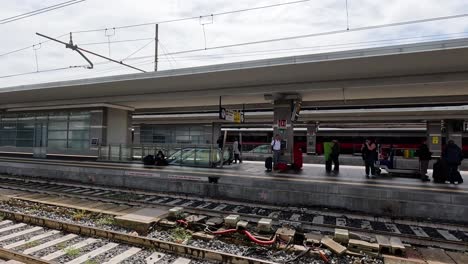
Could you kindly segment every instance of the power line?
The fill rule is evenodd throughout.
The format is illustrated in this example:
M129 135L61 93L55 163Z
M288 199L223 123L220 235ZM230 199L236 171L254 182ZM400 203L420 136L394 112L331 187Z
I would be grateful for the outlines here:
M19 20L27 18L58 9L62 8L82 2L87 1L85 0L71 0L54 5L39 9L25 13L11 17L0 20L0 24L5 24L13 22Z
M8 75L0 76L0 79L7 78L15 77L20 76L33 74L50 72L63 70L68 69L78 68L82 68L82 66L70 66L68 67L64 67L48 69L39 71L35 71L22 73Z
M98 42L88 43L78 44L81 46L98 45L107 44L112 43L110 44L116 43L133 42L137 42L141 41L152 40L154 41L154 37L152 38L143 38L135 39L119 40L113 41L107 42L109 41L102 42Z
M153 39L152 40L144 45L140 48L135 51L129 55L127 56L123 59L120 61L124 61L128 59L145 48L156 40Z
M332 47L336 47L338 48L354 46L358 45L359 46L363 46L363 44L369 44L376 43L373 45L379 45L379 43L392 42L396 42L406 40L431 38L429 39L438 38L453 36L458 36L468 34L468 32L458 32L460 33L441 34L410 37L390 39L387 39L368 41L352 42L348 43L334 44L330 44L313 46L296 48L273 49L267 50L255 51L241 52L237 52L218 54L192 55L194 56L176 56L175 58L179 59L192 58L199 58L209 56L214 57L218 57L230 55L246 54L250 54L255 55L261 53L268 53L286 51L303 51L313 49L319 49Z
M151 25L178 22L197 19L208 16L215 16L226 15L235 13L244 12L269 8L288 5L296 4L305 2L309 2L311 0L298 0L300 1L295 1L276 4L262 6L250 8L235 10L216 13L205 15L188 17L176 19L169 20L165 20L156 22L143 23L139 24L127 25L116 27L111 27L114 29L123 29L136 27L147 26ZM99 29L84 30L78 31L73 31L73 33L88 33L93 32L104 31L109 28L101 28Z
M39 42L35 44L25 47L21 48L11 51L1 54L0 53L0 57L6 56L12 54L23 51L28 49L33 48L36 46L39 46L46 43L52 41L50 40L44 40L46 41ZM68 35L68 33L55 37L56 38L60 38Z
M287 37L272 39L256 41L240 43L219 46L188 50L170 53L169 55L183 54L197 52L201 51L218 49L229 48L248 45L261 44L282 41L313 37L338 34L349 32L355 32L375 29L398 26L429 22L444 20L466 17L468 16L468 14L462 14L460 15L448 16L408 21L392 23L370 26L356 28L352 29L338 30L316 33Z
M268 52L276 54L279 51L289 51L299 49L303 49L299 51L306 49L313 49L336 46L334 47L340 48L352 45L356 45L361 44L362 47L364 44L373 43L384 42L404 40L410 39L421 38L428 38L458 35L463 34L468 34L468 32L462 32L458 33L433 35L431 35L394 39L388 39L372 41L355 42L339 44L331 44L319 46L315 46L299 48L295 48L275 49L264 51L245 52L237 53L229 53L232 54L247 54L247 56L258 56L252 53ZM153 63L152 55L144 56L132 58L128 60L140 60L147 59L143 61L134 64L140 66ZM81 74L72 78L78 78L88 76L93 76L98 74L111 72L116 71L121 69L119 68L113 68L91 73ZM168 54L164 54L166 58L161 58L162 62L166 62L172 65L171 59ZM197 57L210 56L208 55L195 55L197 56L183 57L177 57L179 61L185 58L193 58ZM109 62L104 61L96 63L96 65L101 64L108 64ZM226 56L226 54L216 54L219 56ZM69 79L67 77L62 79ZM152 58L149 61L148 58ZM206 59L212 59L211 57ZM342 46L338 47L337 46Z

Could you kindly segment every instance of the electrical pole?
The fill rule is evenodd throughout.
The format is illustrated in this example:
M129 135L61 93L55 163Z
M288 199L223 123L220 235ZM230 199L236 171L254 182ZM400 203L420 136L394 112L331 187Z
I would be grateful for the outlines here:
M158 71L158 44L159 40L158 31L159 26L157 23L155 26L155 55L154 70L155 72Z

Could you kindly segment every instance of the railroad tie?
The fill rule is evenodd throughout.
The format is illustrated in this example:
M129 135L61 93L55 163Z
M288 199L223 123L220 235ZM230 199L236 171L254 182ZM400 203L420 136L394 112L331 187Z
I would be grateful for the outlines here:
M165 257L166 254L165 254L158 252L154 252L153 254L146 258L146 263L149 264L154 264Z
M114 257L108 261L102 264L117 264L131 257L136 254L142 250L141 248L133 247Z
M120 244L114 243L107 243L107 244L90 252L68 262L65 264L80 264L86 262L86 261L104 253L118 246Z
M82 248L86 246L98 242L96 241L100 241L97 239L96 239L91 238L87 239L78 243L68 247L62 250L59 250L55 252L45 256L41 258L41 259L49 261L60 257L66 254L67 251L71 249L77 249Z
M38 241L45 238L58 234L61 231L54 230L29 238L31 239L26 239L10 244L3 247L3 248L7 249L11 249L25 245L32 242Z
M24 250L23 253L28 255L44 249L61 243L68 241L78 236L79 235L74 234L70 234L59 238L31 248Z

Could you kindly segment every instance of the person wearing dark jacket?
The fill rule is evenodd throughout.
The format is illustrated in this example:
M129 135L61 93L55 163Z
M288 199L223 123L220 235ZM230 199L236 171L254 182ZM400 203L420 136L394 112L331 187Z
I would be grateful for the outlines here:
M430 160L432 159L432 152L430 152L425 139L417 151L417 153L419 157L419 171L421 176L421 180L424 181L429 181L429 177L427 176L427 172Z
M365 165L365 169L366 177L369 178L369 172L371 178L375 178L375 163L377 159L377 148L376 143L369 139L366 139L365 143L361 146L362 157L364 161Z
M223 149L223 145L224 145L223 143L224 139L222 135L220 135L217 140L218 147L219 149Z
M461 161L463 160L463 155L461 149L455 144L453 140L449 140L447 145L442 154L443 159L446 161L448 169L448 179L450 183L455 184L455 180L460 185L463 181L460 174L458 170L458 166L461 165Z
M340 146L337 140L333 140L332 142L333 142L332 150L330 155L330 159L331 159L334 165L334 169L333 170L334 172L338 172L339 170L339 160L340 150Z

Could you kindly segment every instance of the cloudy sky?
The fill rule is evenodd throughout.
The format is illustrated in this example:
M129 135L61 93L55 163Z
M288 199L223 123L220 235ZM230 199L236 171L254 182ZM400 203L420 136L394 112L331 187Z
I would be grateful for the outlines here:
M187 50L209 48L233 44L347 29L346 0L313 0L274 7L214 16L209 14L259 7L295 1L293 0L139 0L87 0L74 5L10 23L0 23L0 87L132 73L136 71L91 55L88 56L95 65L94 69L72 67L86 65L86 61L75 52L58 43L50 42L7 55L1 55L17 49L28 47L45 40L35 35L36 31L54 37L60 36L63 41L70 41L67 33L97 29L109 29L84 33L73 33L73 40L79 46L148 71L154 70L154 25L125 28L120 26L140 24L189 17L203 17L184 21L160 24L159 70L163 70L249 60L389 45L468 37L468 17L463 18L323 36L187 53L166 55ZM348 0L349 29L375 25L468 13L467 0ZM45 7L61 3L66 0L2 0L0 20ZM9 77L4 76L70 67L74 68Z

